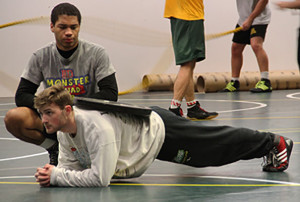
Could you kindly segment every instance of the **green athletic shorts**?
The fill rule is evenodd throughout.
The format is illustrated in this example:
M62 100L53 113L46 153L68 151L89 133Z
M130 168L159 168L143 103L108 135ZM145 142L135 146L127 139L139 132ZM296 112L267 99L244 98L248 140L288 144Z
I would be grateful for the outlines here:
M205 44L204 29L204 25L203 20L188 21L175 18L170 19L171 26L172 38L174 53L175 55L176 65L180 65L193 60L196 59L197 62L205 59Z

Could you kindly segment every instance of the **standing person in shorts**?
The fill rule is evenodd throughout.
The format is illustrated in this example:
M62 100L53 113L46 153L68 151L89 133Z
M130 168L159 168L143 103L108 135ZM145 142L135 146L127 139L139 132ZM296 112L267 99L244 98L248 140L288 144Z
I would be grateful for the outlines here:
M219 115L217 112L208 112L201 108L199 103L195 98L193 76L196 63L205 59L205 50L204 27L204 9L203 0L166 0L164 17L170 19L172 38L174 53L175 55L176 65L181 65L174 84L174 93L169 110L179 116L183 116L181 105L183 98L185 98L187 106L187 118L192 119L212 119Z
M300 9L300 0L296 0L292 1L282 1L276 2L276 4L279 8L284 9ZM298 47L297 56L298 66L300 70L300 29L299 27L298 34Z
M37 111L34 107L34 101L35 94L40 85L47 88L56 84L61 84L74 96L81 96L116 101L118 98L118 89L115 74L115 70L105 49L98 45L79 39L79 34L81 22L81 16L80 12L74 5L67 3L61 3L54 7L51 13L51 22L50 27L55 37L56 41L36 51L32 56L27 66L22 73L20 82L15 96L15 100L17 107L8 111L4 119L7 130L18 139L40 146L48 151L51 165L57 165L58 159L58 142L55 134L48 134L43 126L41 119Z
M268 5L268 0L236 0L237 8L239 16L239 19L236 27L241 27L243 31L236 32L233 37L233 41L231 51L231 71L232 76L231 80L221 92L234 92L239 90L240 84L239 79L241 70L243 63L243 52L247 44L250 44L252 49L255 54L259 68L260 72L260 79L254 88L249 90L254 93L267 92L271 92L272 90L271 83L269 79L269 63L267 54L264 49L263 45L267 28L271 18L271 11Z

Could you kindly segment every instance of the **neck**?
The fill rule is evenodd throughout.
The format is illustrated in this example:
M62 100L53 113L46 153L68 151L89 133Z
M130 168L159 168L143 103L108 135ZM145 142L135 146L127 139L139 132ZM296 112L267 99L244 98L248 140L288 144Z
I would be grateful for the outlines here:
M69 50L64 50L60 49L57 45L57 49L61 56L67 59L68 58L77 50L78 45L78 43L75 47Z
M75 118L74 111L72 111L69 115L67 121L67 122L64 128L61 129L61 131L66 133L73 134L75 137L77 130L77 128Z

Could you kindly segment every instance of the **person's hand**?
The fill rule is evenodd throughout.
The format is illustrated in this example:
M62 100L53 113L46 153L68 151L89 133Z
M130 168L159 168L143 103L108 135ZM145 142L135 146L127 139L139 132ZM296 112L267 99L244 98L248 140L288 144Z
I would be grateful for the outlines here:
M273 3L278 7L276 8L282 9L286 8L286 4L285 6L286 3L281 1Z
M247 21L246 19L242 25L242 30L244 31L249 30L251 26L253 21L249 19L247 19Z
M48 164L47 164L42 168L37 168L37 171L34 176L35 176L36 180L40 185L40 186L45 187L51 186L50 185L50 180L52 169L55 166Z

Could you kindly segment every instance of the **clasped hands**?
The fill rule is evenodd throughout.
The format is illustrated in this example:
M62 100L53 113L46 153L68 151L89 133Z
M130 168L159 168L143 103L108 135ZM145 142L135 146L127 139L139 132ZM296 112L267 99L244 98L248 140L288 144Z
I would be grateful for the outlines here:
M55 166L48 164L47 164L42 168L37 168L37 171L34 176L35 176L36 180L36 182L38 182L42 187L46 187L50 186L50 181L52 169Z

